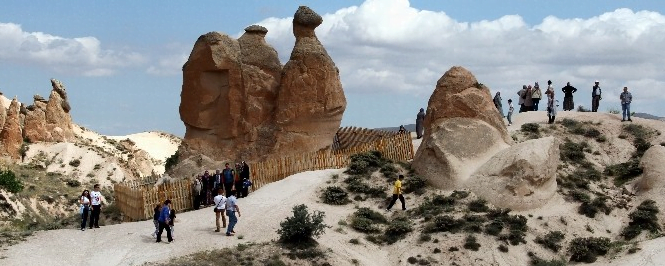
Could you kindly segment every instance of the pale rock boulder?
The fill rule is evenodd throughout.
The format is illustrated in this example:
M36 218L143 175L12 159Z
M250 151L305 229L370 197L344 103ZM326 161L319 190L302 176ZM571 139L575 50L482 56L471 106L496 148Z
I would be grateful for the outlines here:
M301 153L306 146L306 151L315 151L329 147L340 125L346 105L346 100L337 68L325 49L316 36L315 30L323 21L322 17L306 6L300 6L294 15L293 24L293 30L296 41L289 60L284 66L277 106L276 120L279 130L277 134L277 145L274 153L283 154Z
M73 130L71 114L69 113L71 109L67 96L65 87L59 80L51 79L52 88L46 108L45 112L46 126L46 131L51 134L44 140L50 142L69 142L74 141L75 137Z
M501 151L496 154L473 173L465 187L495 206L501 208L509 208L513 210L526 210L540 207L546 204L555 193L557 188L556 177L556 171L560 161L559 142L553 137L547 137L523 142Z
M477 168L499 151L509 147L512 142L501 116L493 104L492 98L488 88L478 82L472 73L462 67L456 66L450 69L438 80L437 85L429 100L424 125L425 132L422 142L417 151L413 163L414 169L436 187L442 189L454 189L461 188Z
M14 160L18 160L22 158L19 153L20 148L23 143L22 131L19 119L19 103L17 99L13 99L9 107L7 112L7 116L1 132L0 133L0 143L2 144L0 148L0 156L8 157Z
M648 149L641 158L640 165L643 169L643 175L636 181L635 186L636 192L641 195L653 191L662 196L661 192L665 192L665 146L655 145Z

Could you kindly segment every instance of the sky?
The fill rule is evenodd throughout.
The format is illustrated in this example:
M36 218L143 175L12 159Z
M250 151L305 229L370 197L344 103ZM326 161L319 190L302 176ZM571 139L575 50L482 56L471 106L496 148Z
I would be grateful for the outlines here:
M323 17L323 23L316 30L316 34L338 67L347 100L342 126L391 127L413 123L419 108L425 108L439 78L452 66L463 66L472 72L479 82L489 87L492 93L501 92L504 102L511 98L517 100L516 92L525 84L541 83L541 89L549 79L558 91L568 82L579 90L575 97L576 105L591 106L591 89L595 80L599 81L604 94L598 111L620 109L618 96L625 85L633 94L632 110L665 117L665 13L665 2L661 0L548 1L542 0L488 0L468 1L456 0L276 1L245 0L241 1L172 1L142 0L94 1L8 0L0 11L0 91L6 96L30 104L34 94L49 96L51 78L59 79L66 86L74 122L105 135L121 135L157 130L184 136L185 129L178 112L182 87L182 68L198 36L215 30L237 39L248 25L259 24L269 29L266 39L278 52L282 65L287 62L295 41L292 32L292 17L299 5L307 5Z

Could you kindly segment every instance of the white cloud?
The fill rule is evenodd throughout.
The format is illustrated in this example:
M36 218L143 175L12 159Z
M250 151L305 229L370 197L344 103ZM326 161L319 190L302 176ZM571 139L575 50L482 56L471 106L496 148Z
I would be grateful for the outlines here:
M148 73L154 75L161 76L182 75L182 68L183 64L187 61L189 54L185 52L183 48L183 51L172 54L168 54L156 60L155 64L150 65L146 71Z
M67 38L39 32L25 32L20 25L11 23L0 23L0 60L20 64L32 64L47 67L59 72L76 73L87 76L104 76L113 74L119 68L139 64L144 61L144 57L136 53L102 49L100 41L94 37Z

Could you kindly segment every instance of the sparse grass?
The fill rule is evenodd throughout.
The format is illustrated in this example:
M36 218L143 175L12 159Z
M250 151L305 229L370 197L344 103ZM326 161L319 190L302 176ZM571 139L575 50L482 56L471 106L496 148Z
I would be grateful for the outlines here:
M635 159L631 159L626 162L607 166L604 171L604 174L614 177L614 185L618 187L632 180L643 173L643 171L639 164L639 160Z
M579 144L573 142L569 139L565 139L564 143L560 144L559 149L560 147L560 158L563 162L567 162L573 164L579 164L586 161L584 150L586 148L588 148L588 144L584 142Z

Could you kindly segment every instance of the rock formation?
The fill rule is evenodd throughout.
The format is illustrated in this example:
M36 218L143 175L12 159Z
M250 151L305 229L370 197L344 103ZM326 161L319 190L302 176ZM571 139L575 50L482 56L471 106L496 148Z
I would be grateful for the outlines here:
M290 153L299 153L317 150L331 146L335 132L339 127L346 104L337 69L325 50L314 34L314 30L322 21L321 17L306 7L300 7L294 17L294 31L296 43L290 59L283 69L275 49L265 42L267 31L264 27L255 25L247 27L244 34L237 40L215 31L201 36L196 42L188 60L183 67L183 83L181 95L180 116L186 127L185 137L179 150L181 162L191 156L204 155L215 161L236 160L257 160L278 152L281 157Z
M500 115L494 105L488 88L478 82L474 76L467 70L458 66L450 68L438 81L437 85L429 101L424 123L425 133L423 140L415 156L413 164L415 170L428 179L430 183L439 188L446 189L460 188L466 181L476 168L481 165L497 152L508 147L512 142Z
M286 154L301 150L305 147L311 150L317 150L325 148L330 145L339 126L346 106L346 100L343 92L338 70L334 63L316 36L314 30L323 22L322 17L307 7L301 6L294 15L293 24L293 31L296 38L296 42L289 61L284 66L279 95L276 120L279 127L276 151L281 154Z
M5 121L7 114L7 108L4 104L4 102L1 98L0 101L0 126L4 126ZM4 98L1 94L0 97L2 97Z
M553 137L547 137L523 142L501 151L480 167L471 177L465 187L494 205L501 208L509 208L513 210L524 210L543 206L556 192L557 187L556 178L556 171L559 164L559 142Z
M658 193L665 191L665 146L655 145L648 149L644 154L640 162L640 165L643 169L643 175L636 181L635 186L636 190L639 194L643 194L655 189L659 191Z
M74 140L74 135L71 116L69 113L70 109L65 88L61 82L51 78L52 90L48 101L38 95L33 96L34 104L25 108L24 137L31 142L45 141L48 142L61 142Z
M15 160L22 158L20 157L19 150L23 142L22 133L20 124L19 119L19 104L16 98L12 100L12 101L7 112L7 114L4 125L0 134L0 140L1 144L0 155L9 157Z

